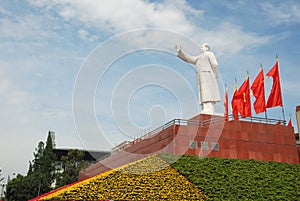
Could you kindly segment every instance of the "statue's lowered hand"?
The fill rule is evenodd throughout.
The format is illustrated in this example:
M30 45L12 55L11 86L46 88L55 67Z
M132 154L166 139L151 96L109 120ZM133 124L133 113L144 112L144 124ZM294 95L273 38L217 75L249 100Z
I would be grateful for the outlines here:
M175 47L175 48L177 51L177 52L181 50L181 45L176 44Z

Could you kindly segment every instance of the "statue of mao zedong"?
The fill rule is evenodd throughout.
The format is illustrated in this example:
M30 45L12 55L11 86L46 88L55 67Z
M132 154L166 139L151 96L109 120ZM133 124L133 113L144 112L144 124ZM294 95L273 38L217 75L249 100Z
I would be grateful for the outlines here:
M218 63L213 52L210 51L210 46L207 44L203 44L201 47L200 55L196 56L191 56L186 53L182 49L180 45L176 45L175 48L178 52L177 56L183 60L196 66L196 72L198 87L198 93L199 103L202 107L201 114L214 114L214 104L221 101L220 98L220 94L219 89L217 84L218 68Z

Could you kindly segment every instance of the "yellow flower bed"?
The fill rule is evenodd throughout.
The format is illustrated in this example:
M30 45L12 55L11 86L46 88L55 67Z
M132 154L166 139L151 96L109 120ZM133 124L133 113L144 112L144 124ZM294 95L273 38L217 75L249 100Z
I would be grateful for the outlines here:
M75 184L39 198L39 200L116 200L203 200L207 198L207 196L174 169L167 164L167 163L154 154L153 156L148 157L113 170L111 170Z

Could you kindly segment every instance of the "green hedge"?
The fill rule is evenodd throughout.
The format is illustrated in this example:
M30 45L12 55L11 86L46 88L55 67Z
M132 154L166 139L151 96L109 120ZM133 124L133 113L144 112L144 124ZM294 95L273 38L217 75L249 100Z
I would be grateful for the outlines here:
M290 200L300 200L300 164L290 164L274 162L265 162L253 160L224 159L218 158L200 158L195 156L185 155L181 157L165 154L159 155L173 166L176 169L198 187L207 195L209 196L209 200Z

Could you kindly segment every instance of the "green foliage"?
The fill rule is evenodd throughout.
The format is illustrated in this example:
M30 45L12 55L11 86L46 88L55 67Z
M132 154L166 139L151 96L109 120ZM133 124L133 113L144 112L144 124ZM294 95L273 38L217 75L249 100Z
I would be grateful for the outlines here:
M19 174L17 176L8 182L5 195L6 195L7 200L12 201L28 200L29 199L37 195L38 193L38 191L39 181L35 179L36 178L32 175L28 176L23 176Z
M44 142L40 141L37 148L35 148L35 153L33 153L34 157L34 160L32 162L32 169L31 171L35 170L36 171L40 171L42 169L42 165L41 163L45 147L43 146L45 146Z
M33 172L33 166L31 161L29 161L29 168L27 174L27 175L31 175Z
M53 181L54 177L54 169L55 155L53 151L53 145L52 138L49 131L47 140L45 145L42 141L38 143L38 147L35 149L34 158L33 162L29 162L29 169L26 176L21 176L23 175L18 174L16 178L13 179L8 182L5 195L6 195L7 200L13 201L28 200L32 198L52 190L51 185Z
M167 161L171 161L171 165L198 187L203 190L205 194L209 196L209 200L300 200L300 164L291 164L272 162L264 162L253 160L224 159L216 158L200 158L195 156L185 155L181 157L176 156L176 163L170 155L164 154L160 156Z
M84 151L80 151L76 149L72 149L74 150L69 150L67 156L62 156L61 160L63 168L63 173L57 175L56 178L56 187L60 187L74 182L78 180L79 171L85 168L89 165L89 162L85 161L84 160L84 155L85 155Z

